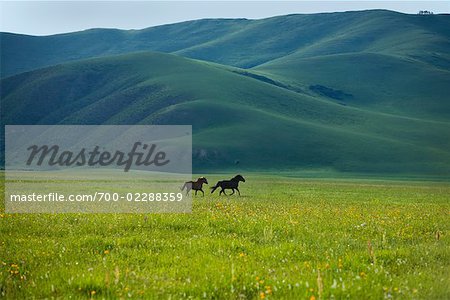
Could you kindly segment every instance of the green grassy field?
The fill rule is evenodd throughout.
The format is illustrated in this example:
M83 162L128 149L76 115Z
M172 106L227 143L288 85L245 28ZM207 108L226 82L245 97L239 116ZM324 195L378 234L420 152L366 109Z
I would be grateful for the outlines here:
M0 298L115 298L212 299L328 299L332 298L375 299L387 298L402 299L448 299L450 295L450 243L449 239L450 185L444 182L395 181L346 179L303 179L249 174L241 187L242 196L224 197L209 194L204 197L195 197L192 214L137 215L133 214L28 214L0 214ZM218 179L229 175L208 175L210 186Z

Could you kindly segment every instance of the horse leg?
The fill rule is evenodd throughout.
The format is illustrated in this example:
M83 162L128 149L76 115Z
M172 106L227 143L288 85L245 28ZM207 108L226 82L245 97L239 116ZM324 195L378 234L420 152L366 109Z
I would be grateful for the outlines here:
M240 197L240 192L238 188L236 186L236 191L237 189L239 195Z
M204 198L204 192L201 188L200 190L202 193Z
M232 189L232 193L229 195L233 195L235 193L235 189L233 187Z
M195 195L197 195L198 190L195 190Z
M223 194L227 196L226 191L225 193L225 189L222 189L223 193Z

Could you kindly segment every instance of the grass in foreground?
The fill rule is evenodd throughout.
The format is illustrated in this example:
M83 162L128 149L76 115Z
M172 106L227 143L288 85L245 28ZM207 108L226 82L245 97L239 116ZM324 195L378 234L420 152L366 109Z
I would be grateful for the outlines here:
M138 215L90 214L32 215L0 214L0 297L11 298L173 298L312 299L347 298L369 299L390 298L445 299L450 297L450 244L449 239L450 185L443 183L386 182L381 181L307 180L249 176L241 188L242 196L222 197L208 195L194 198L193 214ZM211 185L220 177L208 176Z

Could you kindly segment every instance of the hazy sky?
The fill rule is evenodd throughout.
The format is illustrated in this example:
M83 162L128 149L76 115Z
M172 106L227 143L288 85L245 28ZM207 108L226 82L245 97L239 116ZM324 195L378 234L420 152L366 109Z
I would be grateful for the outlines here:
M141 1L137 2L107 1L6 1L0 0L0 9L1 31L39 35L44 35L82 30L92 28L106 28L139 29L157 25L203 18L260 18L293 13L308 13L371 9L388 9L408 13L416 13L420 10L430 10L436 13L450 13L450 1L310 1L180 1Z

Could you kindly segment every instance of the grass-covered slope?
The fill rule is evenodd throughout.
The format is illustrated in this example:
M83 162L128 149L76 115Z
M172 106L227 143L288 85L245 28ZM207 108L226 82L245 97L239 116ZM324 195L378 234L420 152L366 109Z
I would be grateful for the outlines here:
M381 10L282 16L259 20L235 19L237 20L216 19L192 21L137 30L96 29L72 33L38 37L5 33L1 33L1 73L3 77L38 68L72 60L147 50L175 53L188 57L241 67L248 68L262 64L278 58L293 54L303 58L334 54L362 52L371 52L396 55L427 62L446 69L450 66L449 48L450 42L450 17L446 15L434 15L428 16L408 15Z
M173 55L147 52L93 59L51 67L6 78L1 81L2 113L2 124L192 124L194 132L194 166L196 170L237 168L248 169L266 169L331 168L342 171L423 173L448 174L450 167L450 132L448 122L391 115L351 106L346 106L284 86L257 76L248 76L243 70L184 58Z
M172 52L207 42L211 40L240 28L241 23L247 23L243 20L220 20L211 19L186 22L155 27L139 30L94 29L78 32L45 36L34 36L6 33L0 33L1 47L1 75L5 76L59 63L87 58L147 50L154 50L164 52Z
M347 53L307 58L300 57L295 54L261 65L254 69L260 74L285 83L297 89L301 89L311 94L336 103L399 115L437 120L450 120L450 68L444 69L408 58L394 55L371 53Z

